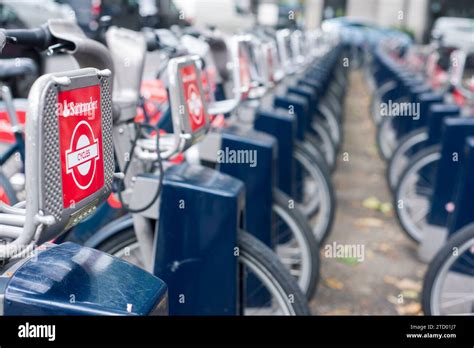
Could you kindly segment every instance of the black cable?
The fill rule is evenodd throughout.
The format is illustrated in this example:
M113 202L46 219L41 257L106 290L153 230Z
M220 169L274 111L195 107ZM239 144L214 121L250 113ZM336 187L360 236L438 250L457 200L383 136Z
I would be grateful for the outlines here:
M124 182L127 173L134 154L135 148L139 139L142 134L142 128L146 128L151 129L156 131L156 142L157 160L153 161L154 164L158 164L159 176L158 188L153 198L147 205L142 208L138 209L133 209L124 203L122 195L122 190L118 190L118 197L123 209L130 213L140 213L145 211L149 209L154 204L161 194L162 189L164 172L163 171L163 165L160 151L159 147L160 137L159 132L159 128L148 124L135 124L138 128L137 134L135 138L132 143L131 152L131 158L126 164L123 172L124 176L122 183Z

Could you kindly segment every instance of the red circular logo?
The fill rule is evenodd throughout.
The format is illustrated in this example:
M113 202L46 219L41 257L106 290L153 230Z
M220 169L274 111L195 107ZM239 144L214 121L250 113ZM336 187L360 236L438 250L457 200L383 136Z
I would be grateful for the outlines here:
M204 118L203 105L198 88L195 84L189 84L188 87L188 94L187 92L188 98L187 103L189 112L193 122L197 125L200 125L203 121Z
M99 152L98 139L95 138L91 127L87 121L81 121L76 126L73 132L70 147L66 152L66 172L72 175L74 181L79 188L83 190L89 188L93 181L97 166L96 163L99 158Z

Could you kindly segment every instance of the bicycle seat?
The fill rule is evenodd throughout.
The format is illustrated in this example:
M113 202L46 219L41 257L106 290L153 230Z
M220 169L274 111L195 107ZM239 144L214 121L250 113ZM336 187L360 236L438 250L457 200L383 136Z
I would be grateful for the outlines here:
M142 33L122 28L112 27L106 32L106 42L112 57L115 69L113 95L114 104L120 107L120 121L125 122L133 119L136 115L136 108L139 102L140 92L139 94L142 79L146 49L146 42Z
M17 58L13 59L0 59L0 80L8 79L8 78L20 76L31 75L36 73L38 69L36 63L32 59L28 58Z

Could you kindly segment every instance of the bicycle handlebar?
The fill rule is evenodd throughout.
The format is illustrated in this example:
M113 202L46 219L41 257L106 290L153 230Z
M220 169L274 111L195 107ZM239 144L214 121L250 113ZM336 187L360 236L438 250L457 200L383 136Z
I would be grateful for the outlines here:
M1 49L9 42L16 44L32 47L38 50L45 50L49 47L53 45L57 42L50 32L47 23L37 28L31 29L4 29L0 30L1 34L6 37L4 39L0 39L4 44L0 44Z
M32 29L0 29L0 48L3 49L2 44L15 44L27 46L35 49L39 51L49 50L65 50L73 56L81 68L93 66L99 70L103 70L107 69L113 72L114 68L112 57L106 47L100 43L86 37L83 32L76 23L70 21L58 19L52 19L39 27Z

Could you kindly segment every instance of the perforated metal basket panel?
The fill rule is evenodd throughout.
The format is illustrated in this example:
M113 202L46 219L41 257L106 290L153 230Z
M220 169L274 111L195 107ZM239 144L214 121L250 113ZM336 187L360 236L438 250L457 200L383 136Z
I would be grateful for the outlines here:
M56 221L55 226L49 226L42 231L49 237L60 231L71 227L78 223L95 211L95 207L106 199L112 188L113 175L115 167L112 137L112 124L113 120L110 81L110 77L91 74L90 70L82 70L71 75L71 84L65 87L61 86L54 82L46 84L47 91L42 95L43 100L40 106L38 124L39 128L38 149L36 153L39 158L38 162L40 193L40 202L39 207L44 215L53 216ZM67 131L62 135L58 104L58 96L64 91L72 91L100 84L100 97L102 153L99 157L103 159L103 186L97 191L76 201L70 205L66 205L65 201L71 201L66 198L67 193L63 190L67 181L63 182L62 153L64 145L64 137L68 138Z
M103 149L104 161L104 191L107 192L112 189L112 183L115 166L113 153L112 130L112 107L110 85L108 78L101 78L101 100L102 122Z
M96 212L97 206L106 200L111 191L115 166L112 139L112 110L110 72L106 70L100 71L93 68L86 68L73 71L44 75L37 80L31 88L28 101L28 112L26 124L26 161L25 166L28 215L44 225L35 240L39 244L57 237L61 233L71 228ZM100 118L94 115L100 108ZM45 217L37 220L38 216Z
M44 214L54 216L59 222L63 211L61 168L60 161L59 138L57 95L57 89L54 85L50 85L47 91L43 111L43 121L42 125L43 143L40 147L43 154L43 164L44 172L43 181L44 179L43 192Z

